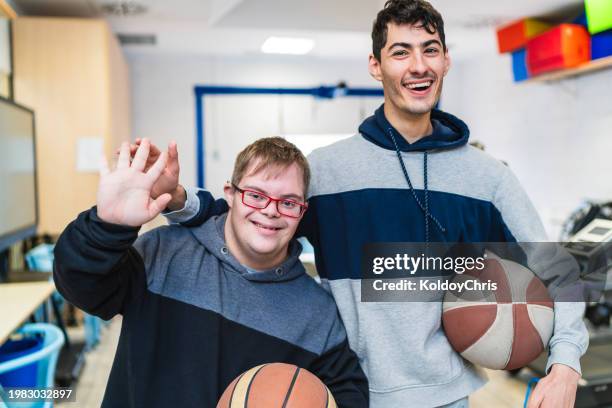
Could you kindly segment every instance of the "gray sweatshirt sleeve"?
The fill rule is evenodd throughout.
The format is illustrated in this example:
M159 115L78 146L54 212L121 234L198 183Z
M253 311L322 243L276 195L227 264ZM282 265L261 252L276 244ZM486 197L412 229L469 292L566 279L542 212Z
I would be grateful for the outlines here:
M545 278L566 291L580 291L578 279L571 279L579 273L578 266L573 258L560 246L549 243L545 230L536 210L516 177L507 167L494 196L494 205L500 211L504 221L518 242L528 244L520 246L525 250L530 268L540 277ZM580 296L573 296L560 302L563 293L551 294L554 301L554 319L553 334L549 342L549 356L546 368L547 374L553 364L565 364L581 374L579 358L585 353L588 346L588 334L583 318L586 303L575 300L580 300ZM547 273L557 276L541 276ZM557 273L560 269L565 271L561 274Z
M186 222L195 217L198 212L200 205L200 201L197 195L198 188L192 187L185 187L186 195L187 199L185 205L182 209L170 212L163 212L162 215L167 219L170 224L177 224L181 223Z

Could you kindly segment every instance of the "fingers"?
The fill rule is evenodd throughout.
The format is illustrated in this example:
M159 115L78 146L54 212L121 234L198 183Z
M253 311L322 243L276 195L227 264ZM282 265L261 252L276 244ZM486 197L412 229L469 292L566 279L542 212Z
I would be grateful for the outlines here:
M149 142L150 146L150 156L152 156L156 157L161 154L161 152L159 148L154 144Z
M149 155L150 145L149 141L147 139L143 139L140 145L137 150L132 163L132 168L138 171L143 171L144 169Z
M156 162L152 165L150 169L148 170L147 175L153 183L159 178L164 169L166 165L167 159L167 154L164 152L162 152Z
M106 159L105 155L102 154L99 159L99 173L101 177L105 176L110 173L110 172L107 159Z
M151 201L148 209L150 218L152 219L158 215L162 211L166 208L171 199L171 195L169 193L165 193L161 195L156 199Z
M541 405L544 398L544 394L541 390L540 384L537 384L533 390L528 401L527 408L539 408Z
M168 168L172 174L178 174L179 172L179 167L178 154L177 145L175 141L171 141L168 147Z
M121 144L119 156L117 164L117 169L129 168L130 162L129 144L128 142L124 142Z
M158 147L149 140L148 141L149 145L149 149L148 164L152 164L158 157L161 152ZM136 154L137 150L141 144L144 139L136 138L135 143L130 145L130 153L133 157Z
M168 145L168 151L169 159L174 159L172 158L178 159L177 143L173 139Z
M145 139L148 143L149 149L149 153L146 162L146 164L143 170L147 171L152 164L158 159L161 152L159 148L154 144L147 139L136 138L134 142L129 145L129 150L130 158L134 158L139 148L142 144ZM175 146L172 152L169 146L169 156L171 153L178 157L178 154ZM120 153L120 148L115 151L118 156ZM178 174L178 162L176 165L176 171Z

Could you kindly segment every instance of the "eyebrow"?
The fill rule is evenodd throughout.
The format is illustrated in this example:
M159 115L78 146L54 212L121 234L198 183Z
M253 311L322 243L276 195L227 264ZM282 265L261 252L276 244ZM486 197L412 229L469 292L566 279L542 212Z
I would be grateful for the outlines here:
M396 47L400 47L409 49L413 49L414 47L412 44L404 42L396 42L389 47L389 51L390 50ZM438 46L442 47L442 45L440 41L436 39L430 39L420 44L420 48L425 48L433 44L440 45Z
M291 193L292 194L284 194L277 198L292 199L293 199L297 201L304 201L304 200L303 196ZM266 195L270 196L270 194L266 191L256 186L250 185L246 185L243 189L255 190L260 192Z

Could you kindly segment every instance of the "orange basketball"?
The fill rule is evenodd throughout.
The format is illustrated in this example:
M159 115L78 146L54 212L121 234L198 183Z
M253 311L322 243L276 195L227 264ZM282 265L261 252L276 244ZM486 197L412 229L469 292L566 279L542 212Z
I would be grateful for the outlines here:
M306 370L290 364L278 363L270 363L261 365L250 369L239 376L227 387L217 404L217 408L242 408L247 406L251 408L337 408L336 403L331 393L323 383L313 374Z

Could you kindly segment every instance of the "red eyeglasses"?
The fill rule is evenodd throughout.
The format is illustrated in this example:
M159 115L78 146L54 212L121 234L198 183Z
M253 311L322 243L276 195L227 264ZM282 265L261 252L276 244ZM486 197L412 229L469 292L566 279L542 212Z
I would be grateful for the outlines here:
M296 201L288 199L279 199L270 197L260 192L247 189L242 189L233 183L231 183L234 189L241 193L242 197L242 203L247 206L256 209L264 209L272 202L276 202L277 211L282 215L292 218L299 218L307 209L307 203L300 203Z

